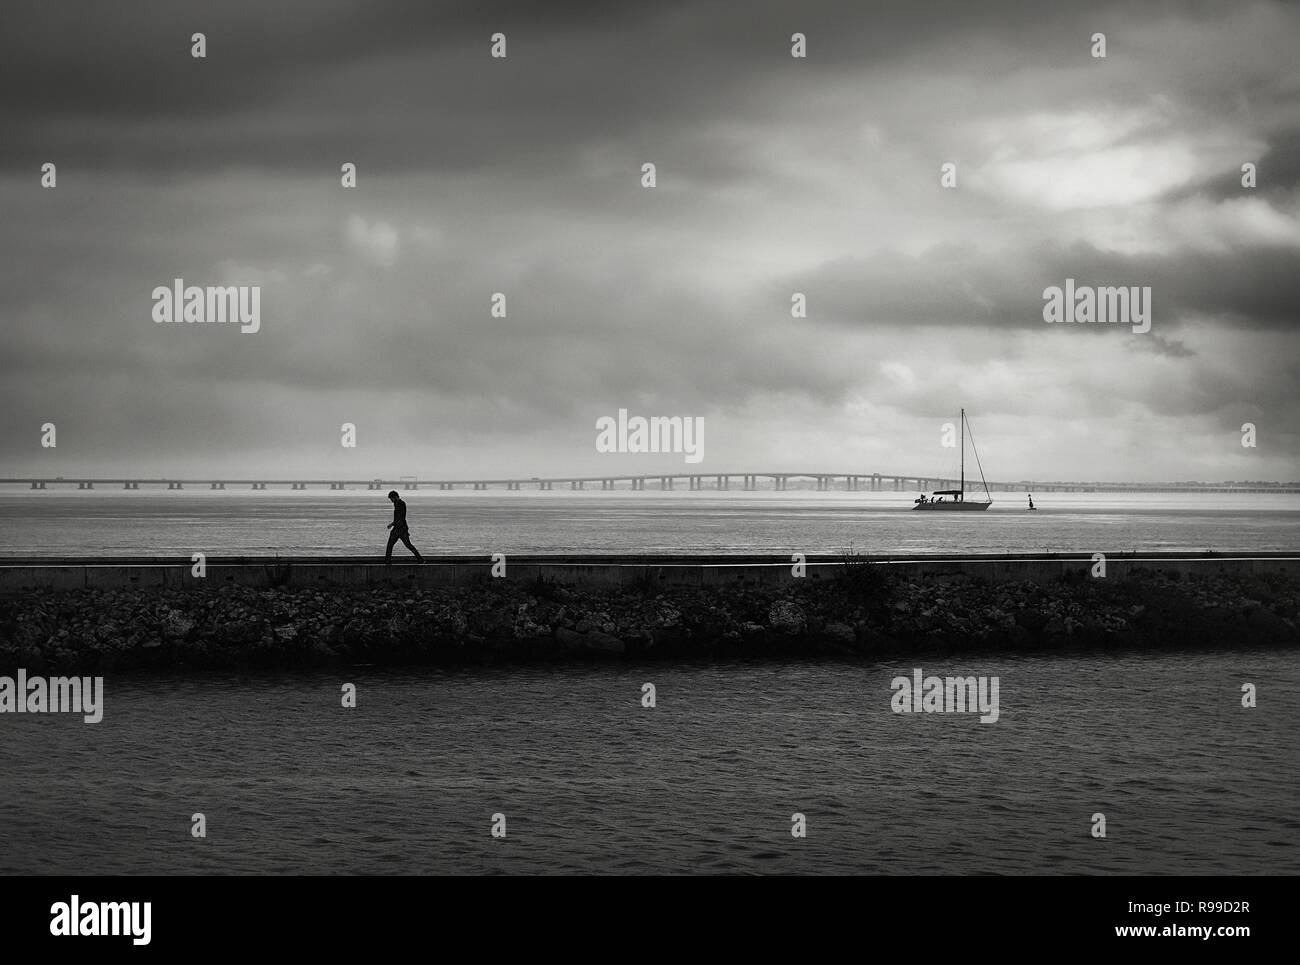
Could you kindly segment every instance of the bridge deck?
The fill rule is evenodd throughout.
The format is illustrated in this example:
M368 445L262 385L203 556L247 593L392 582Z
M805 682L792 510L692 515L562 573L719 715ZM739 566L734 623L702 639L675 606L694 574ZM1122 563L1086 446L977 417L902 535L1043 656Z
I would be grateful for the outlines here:
M715 489L719 491L771 489L786 492L791 481L813 482L817 491L929 491L958 485L958 480L940 477L885 473L762 472L685 472L514 478L501 477L444 479L234 478L216 476L200 477L22 477L0 478L0 485L16 485L38 490L75 486L79 489L161 487L171 490L190 488L224 489L231 486L301 490L311 487L327 487L332 490L365 489L419 490L503 487L509 490L569 488L585 490L588 484L606 491L613 489L644 490L648 481L664 489L676 489L680 482L688 490ZM1218 483L1134 483L1130 482L1028 481L988 482L989 491L1006 493L1045 492L1166 493L1300 493L1300 484Z

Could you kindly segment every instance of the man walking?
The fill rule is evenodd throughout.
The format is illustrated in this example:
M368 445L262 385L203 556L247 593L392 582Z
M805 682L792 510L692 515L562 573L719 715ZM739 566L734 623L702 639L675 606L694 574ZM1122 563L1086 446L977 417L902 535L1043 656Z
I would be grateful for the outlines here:
M400 540L412 553L420 564L424 562L422 556L412 544L409 537L409 531L406 518L406 504L399 496L397 491L390 491L387 496L393 504L394 510L394 516L393 521L387 525L391 532L388 539L385 559L386 565L391 565L391 554L396 543Z

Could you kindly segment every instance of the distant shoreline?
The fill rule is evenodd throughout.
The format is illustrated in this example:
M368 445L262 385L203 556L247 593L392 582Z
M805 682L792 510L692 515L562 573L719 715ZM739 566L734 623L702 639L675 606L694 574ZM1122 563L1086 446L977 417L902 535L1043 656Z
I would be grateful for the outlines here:
M478 478L380 480L324 478L317 474L293 477L248 477L213 475L186 477L122 476L29 476L0 478L0 491L103 493L107 491L233 494L237 492L381 492L391 489L407 492L470 492L557 493L561 491L645 494L660 491L726 494L765 493L847 493L861 495L901 495L959 486L958 478L915 474L798 471L737 472L666 471L596 475L583 474L534 477L483 476ZM1197 481L1126 481L1017 480L987 482L989 491L1007 499L1033 492L1063 494L1177 494L1216 493L1221 494L1300 493L1300 482L1253 480L1211 482Z
M361 582L294 581L255 563L266 577L260 586L221 579L221 563L208 562L208 576L185 583L13 590L0 598L0 672L24 667L31 672L81 672L93 670L307 667L344 663L445 664L593 659L743 659L755 657L865 657L940 649L955 653L1052 651L1080 647L1122 651L1296 645L1300 614L1300 559L1279 554L1242 559L1170 556L1160 560L1111 557L1101 578L1090 558L970 560L946 559L879 565L853 558L836 562L808 560L802 578L791 563L717 564L603 564L619 582L583 582L562 578L575 564L508 562L506 578L492 578L488 561L417 565L344 564ZM175 574L184 567L175 561L154 566L80 566L86 572ZM460 568L461 580L437 584L438 567ZM1015 575L1015 566L1047 567L1031 580ZM966 571L983 565L998 575L983 579ZM282 573L307 571L310 565L292 561ZM78 570L28 566L24 570Z

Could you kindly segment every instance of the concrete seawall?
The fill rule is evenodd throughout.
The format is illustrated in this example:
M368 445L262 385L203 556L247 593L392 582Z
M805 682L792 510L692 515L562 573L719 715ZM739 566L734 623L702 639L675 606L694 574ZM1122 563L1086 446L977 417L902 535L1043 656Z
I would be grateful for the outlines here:
M195 576L191 560L155 558L127 559L0 559L0 595L40 590L173 588L227 585L298 588L323 585L440 588L477 583L492 577L493 562L485 557L438 558L421 565L400 561L389 567L371 557L251 558L211 558L205 560L205 576ZM610 586L644 585L679 586L770 585L792 580L793 560L784 557L660 556L570 558L520 555L506 559L506 577L512 581L542 580L565 585ZM889 574L914 578L970 577L990 581L1050 581L1071 574L1089 576L1095 564L1092 555L976 556L856 557L850 565L883 566ZM1105 577L1121 581L1137 573L1158 573L1176 577L1278 573L1300 575L1300 555L1280 553L1230 555L1182 554L1106 555ZM807 556L804 577L809 580L831 579L844 572L845 561L840 557Z

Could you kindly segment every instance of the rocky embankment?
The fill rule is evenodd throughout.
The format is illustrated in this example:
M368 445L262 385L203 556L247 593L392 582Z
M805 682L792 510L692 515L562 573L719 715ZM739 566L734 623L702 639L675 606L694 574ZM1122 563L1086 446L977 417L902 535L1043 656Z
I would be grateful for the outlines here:
M417 591L382 588L257 589L233 586L200 589L36 592L0 600L0 673L19 667L38 672L141 668L293 667L359 661L378 663L444 663L609 656L679 659L789 655L864 655L934 648L957 650L1023 650L1080 646L1118 648L1290 645L1300 642L1300 580L1280 575L1171 579L1155 574L1120 580L1078 578L1046 582L987 582L961 577L909 580L885 573L882 567L857 566L830 580L795 580L780 586L698 588L580 587L492 580L470 586Z

